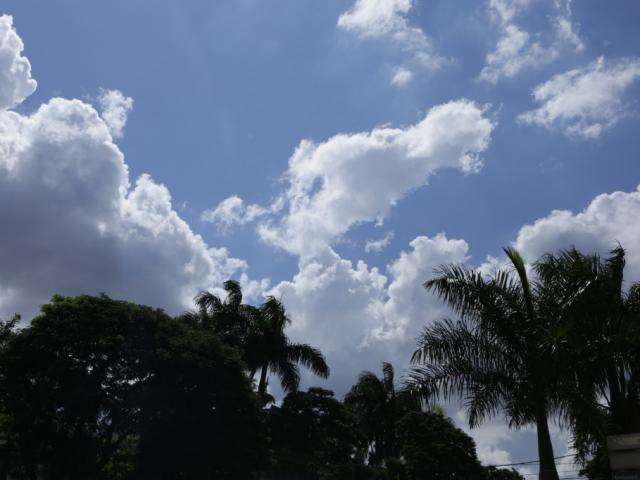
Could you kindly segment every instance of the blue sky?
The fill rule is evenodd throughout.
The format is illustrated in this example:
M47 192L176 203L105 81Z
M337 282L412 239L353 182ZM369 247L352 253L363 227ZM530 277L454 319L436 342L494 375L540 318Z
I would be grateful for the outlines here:
M58 1L6 0L1 12L12 16L17 35L5 19L0 54L0 193L4 274L0 272L0 316L19 311L28 316L53 293L106 293L181 311L199 289L216 288L228 277L241 278L250 299L257 301L267 292L282 297L294 320L291 335L321 345L337 372L327 384L341 395L360 371L388 359L405 366L419 327L448 312L419 287L439 262L458 261L489 269L501 263L500 248L514 243L531 261L542 252L572 245L604 252L619 240L629 251L629 279L640 276L639 111L640 78L639 4L633 1L503 0L472 1L402 0L146 1ZM531 434L508 434L502 426L489 426L476 435L486 462L530 458ZM10 66L30 61L31 74L20 76ZM304 139L314 142L301 149L298 164L291 157ZM367 241L388 240L365 250ZM21 38L24 50L7 38Z

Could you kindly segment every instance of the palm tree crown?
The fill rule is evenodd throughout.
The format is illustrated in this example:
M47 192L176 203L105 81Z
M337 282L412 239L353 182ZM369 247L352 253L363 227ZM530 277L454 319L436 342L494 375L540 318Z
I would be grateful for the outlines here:
M291 322L281 301L270 296L259 308L242 303L243 298L240 284L236 281L230 280L223 284L227 295L225 300L210 292L202 292L196 298L197 312L187 312L183 317L215 331L224 341L240 349L252 379L259 370L258 394L265 403L269 398L267 391L269 373L275 373L280 380L283 390L288 393L297 390L300 382L300 374L298 365L304 366L320 377L327 378L330 371L325 359L320 350L308 344L291 342L285 333L285 329Z
M640 430L640 350L636 344L640 334L640 281L624 289L625 250L618 245L605 260L596 255L584 255L574 248L543 256L536 264L536 270L541 280L554 294L561 307L557 310L566 330L565 341L560 344L566 372L563 384L566 416L572 426L578 452L585 456L595 446L604 444L604 437L609 434L636 432Z
M395 430L396 422L405 414L412 411L420 411L420 401L406 389L397 390L395 386L395 374L393 366L385 361L382 365L382 378L377 377L374 373L367 371L361 373L357 382L345 396L345 404L351 407L358 423L368 441L367 452L363 452L362 456L368 456L369 463L376 465L382 465L387 459L396 457L398 453L397 443L397 435Z
M537 428L541 480L558 480L548 426L548 416L553 414L558 404L555 391L557 366L552 340L558 329L553 316L547 315L548 303L539 284L530 282L523 259L515 249L504 249L515 271L501 270L489 279L478 271L457 265L447 265L439 267L435 278L425 283L425 287L439 295L459 317L455 320L445 319L425 328L412 359L415 366L409 375L409 384L426 398L462 396L466 404L470 426L477 426L486 419L503 412L510 426L517 428L533 423Z
M258 395L265 396L270 372L277 375L285 392L297 391L300 381L299 364L309 369L316 375L326 379L329 375L330 371L323 355L319 349L307 344L291 342L285 333L285 329L291 322L282 303L274 297L268 297L266 301L261 307L247 339L246 350L247 362L253 373L260 368L260 378L258 386Z

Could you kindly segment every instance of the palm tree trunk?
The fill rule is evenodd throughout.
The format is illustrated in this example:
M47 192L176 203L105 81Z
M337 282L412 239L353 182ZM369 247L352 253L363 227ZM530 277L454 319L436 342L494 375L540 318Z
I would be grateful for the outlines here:
M266 364L262 366L259 384L258 387L258 393L260 397L263 397L266 392L267 382L268 364L267 366Z
M557 480L559 479L555 463L552 443L548 426L548 421L546 411L542 407L536 417L536 421L539 459L539 480Z

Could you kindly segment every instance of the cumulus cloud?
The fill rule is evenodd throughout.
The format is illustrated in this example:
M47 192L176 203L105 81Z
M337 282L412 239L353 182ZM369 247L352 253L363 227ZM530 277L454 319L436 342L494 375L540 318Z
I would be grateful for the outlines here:
M539 108L519 115L518 120L523 123L538 125L550 129L558 129L570 136L578 136L589 139L597 138L607 129L615 125L628 113L624 101L624 93L640 76L640 58L629 58L607 63L603 56L599 59L583 68L571 70L554 76L546 82L536 87L533 92L534 99L541 104Z
M462 263L467 260L469 247L466 241L459 239L449 239L441 232L434 237L420 236L410 242L411 251L401 252L399 257L388 266L387 270L392 279L387 291L387 297L385 301L376 305L375 315L379 322L377 326L369 331L367 341L382 340L404 340L408 331L416 333L426 320L431 321L442 316L448 311L441 302L425 291L423 284L426 280L432 277L434 268L442 264L455 263Z
M362 39L381 39L390 40L403 49L409 56L404 66L397 69L391 82L394 85L402 87L410 81L413 75L412 68L424 68L432 70L440 68L445 60L435 52L430 39L421 29L410 25L407 16L413 7L413 0L357 0L351 9L341 15L338 20L337 24L339 28L353 33Z
M575 214L567 210L554 210L548 215L522 227L513 245L520 250L528 261L533 261L543 254L574 245L581 251L606 254L620 242L622 246L627 248L627 279L636 281L640 280L640 246L637 241L640 236L640 222L632 220L640 218L640 185L635 191L627 192L618 191L611 193L604 193L595 197L585 209Z
M133 99L130 97L126 97L118 90L106 90L102 89L98 98L101 109L101 116L108 127L112 137L117 138L122 137L129 113L133 107Z
M388 231L383 237L374 240L370 240L365 243L365 252L369 253L370 252L380 252L386 248L394 237L395 234L394 231Z
M242 260L233 258L226 249L209 247L174 210L168 189L144 174L131 185L127 164L113 139L113 123L100 116L94 107L82 101L53 98L28 116L4 109L0 111L0 206L0 245L0 317L17 311L29 315L54 293L71 294L105 292L118 297L164 307L175 312L189 306L198 290L211 287L230 277L244 274L248 265ZM10 62L0 61L0 79L13 79ZM12 105L29 90L24 89L3 104ZM14 37L15 51L21 51L21 41ZM244 282L253 285L245 275Z
M221 202L213 209L209 209L204 211L201 216L201 220L207 222L215 224L218 230L225 233L232 229L235 226L241 226L254 221L272 211L277 210L277 204L274 208L268 209L256 204L246 206L242 198L236 195L232 195Z
M37 82L31 78L31 66L29 60L22 55L24 48L23 42L13 27L13 17L5 14L0 17L0 110L12 108L19 104L36 90Z
M567 51L571 50L578 52L583 50L584 46L571 19L570 1L556 1L552 4L553 10L551 16L551 32L546 34L547 41L540 40L541 34L532 35L517 25L515 19L529 8L531 0L489 0L488 5L489 15L498 26L500 33L495 50L487 54L485 64L479 75L479 79L494 84L503 78L512 78L525 69L538 67L551 62Z
M337 135L319 144L306 140L301 142L289 161L289 168L285 175L288 187L282 196L288 209L279 222L262 222L258 230L262 240L303 257L313 257L358 223L383 220L394 205L411 191L426 184L429 177L437 170L443 168L455 168L467 173L477 171L482 165L480 154L488 148L495 123L487 115L487 109L468 100L463 99L436 106L430 109L422 121L406 128L379 127L369 132Z
M384 360L393 362L399 373L408 365L410 353L415 346L415 340L422 326L444 315L447 311L440 301L422 287L422 283L431 277L434 268L442 263L457 262L466 260L468 245L462 240L451 240L440 234L432 238L422 236L412 240L409 252L402 252L398 258L390 263L385 274L361 261L354 263L329 250L323 255L307 263L301 263L299 271L292 280L279 283L269 293L283 299L293 321L290 333L293 337L318 345L326 355L335 373L328 381L329 386L341 394L347 390L361 370L368 369Z

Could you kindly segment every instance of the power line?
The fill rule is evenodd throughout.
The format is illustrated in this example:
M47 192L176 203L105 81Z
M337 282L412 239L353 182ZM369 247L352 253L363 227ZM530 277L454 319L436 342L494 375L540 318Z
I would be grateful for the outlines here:
M557 471L558 474L572 474L579 473L579 470L575 469L573 470L569 470ZM535 475L539 475L539 473L532 473L534 472L526 473L521 473L520 471L520 475L526 476L527 475L531 476ZM546 471L554 471L552 470L543 470Z
M518 462L513 463L497 465L488 465L488 467L496 467L494 468L512 466L522 465L535 464L541 462L538 460L532 460L528 461ZM575 456L570 454L571 455L566 455L554 457L554 460L559 459L571 457ZM571 479L567 479L565 480L569 480Z

